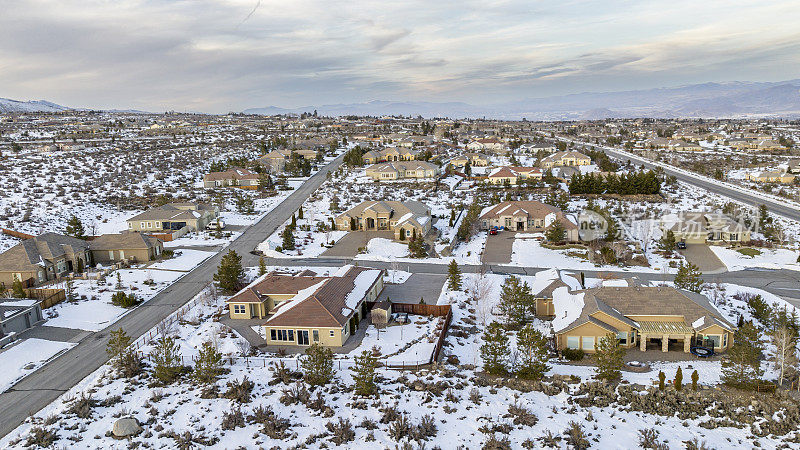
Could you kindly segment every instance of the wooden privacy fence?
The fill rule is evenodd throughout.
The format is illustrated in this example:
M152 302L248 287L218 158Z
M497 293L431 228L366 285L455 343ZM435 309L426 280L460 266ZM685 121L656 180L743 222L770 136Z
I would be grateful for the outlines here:
M423 304L401 303L392 303L392 312L400 312L418 315L429 316L434 316L438 317L442 316L446 316L450 313L451 307L450 305L431 305Z
M45 309L53 306L65 300L66 298L66 294L64 289L42 288L31 288L25 290L28 298L32 298L40 300L40 305L42 309Z
M28 234L8 229L2 228L0 231L4 234L17 238L25 240L33 238L35 236Z

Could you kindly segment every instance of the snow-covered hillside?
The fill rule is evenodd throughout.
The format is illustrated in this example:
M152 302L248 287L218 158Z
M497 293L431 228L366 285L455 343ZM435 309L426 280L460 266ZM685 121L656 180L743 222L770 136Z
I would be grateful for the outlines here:
M43 100L27 101L21 101L4 98L0 98L0 113L40 112L57 112L71 109L71 108L63 106Z

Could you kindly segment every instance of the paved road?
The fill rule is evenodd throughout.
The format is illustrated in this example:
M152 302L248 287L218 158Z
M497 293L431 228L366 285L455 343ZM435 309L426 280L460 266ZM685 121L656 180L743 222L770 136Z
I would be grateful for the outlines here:
M200 292L210 282L224 251L207 260L150 300L121 318L106 329L86 337L76 346L19 382L8 391L0 395L0 436L5 436L32 414L43 408L108 361L105 351L110 329L123 328L133 339L145 333ZM327 173L338 168L344 158L342 154L300 186L272 211L257 223L247 228L228 248L242 255L244 265L256 266L259 258L249 253L261 242L280 227L325 180Z
M800 308L800 272L790 270L751 269L739 271L702 275L706 283L729 283L758 288L780 296ZM447 274L449 265L423 262L396 262L394 268L390 262L353 260L344 258L338 259L329 258L325 259L303 258L289 259L266 259L267 265L339 267L344 264L355 264L366 267L403 270L418 274ZM547 267L525 267L489 264L477 265L460 265L462 272L473 273L481 271L498 274L533 275L539 271L551 269ZM631 271L583 270L586 277L613 277L620 278L635 277L643 281L672 281L675 275L669 274ZM575 270L563 269L567 272L582 272Z

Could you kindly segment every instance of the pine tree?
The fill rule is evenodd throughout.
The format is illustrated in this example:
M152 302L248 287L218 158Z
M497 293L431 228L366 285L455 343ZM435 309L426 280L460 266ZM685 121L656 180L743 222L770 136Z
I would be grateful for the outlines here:
M666 376L664 372L663 371L659 371L658 377L659 381L659 389L660 391L664 391L666 386L665 385Z
M455 260L452 260L449 265L448 272L449 276L448 285L449 289L455 291L460 291L462 286L462 274Z
M230 250L227 254L223 256L217 271L213 278L223 290L231 293L237 291L241 286L241 282L244 277L244 271L241 264L241 258L234 250Z
M293 228L289 226L284 228L281 234L282 238L282 250L295 250L295 241L293 233Z
M517 336L517 347L520 357L520 362L515 374L520 378L540 380L549 369L547 362L549 358L549 353L547 347L547 338L530 324L528 324L521 329Z
M508 371L508 359L510 354L509 349L508 338L505 331L500 324L496 322L492 322L486 329L483 335L484 344L480 348L480 355L483 362L484 371L489 374L498 375L505 375Z
M664 233L659 241L659 247L662 251L670 253L675 250L676 240L673 230L669 230L665 233Z
M301 205L298 211L297 218L299 219L303 219L303 209Z
M222 372L222 355L210 341L204 342L199 350L193 373L193 378L198 382L202 384L208 384L214 382L219 374Z
M529 286L526 282L522 282L520 278L515 276L511 276L504 281L501 291L499 307L502 314L505 318L507 327L513 329L518 328L527 323L531 315L535 314L535 299L530 290Z
M697 370L693 370L691 377L692 385L692 390L696 391L698 388L699 374Z
M325 385L332 381L334 376L333 361L333 354L330 348L324 347L316 342L306 349L305 356L301 361L301 367L304 373L304 378L306 382L313 386L320 386Z
M597 346L595 355L597 367L596 378L611 381L621 378L621 370L623 366L624 350L620 345L616 335L611 332L601 338Z
M267 273L267 269L264 258L260 256L259 261L258 272L258 276L262 276Z
M12 290L14 298L22 299L27 298L27 294L21 280L15 279L12 284Z
M377 394L376 374L376 370L378 366L378 357L372 351L364 350L361 355L354 358L355 364L353 369L354 391L355 395L368 397Z
M676 373L674 380L674 386L677 391L681 391L683 386L683 376L681 367L678 367Z
M697 266L690 262L685 264L681 262L676 273L674 281L676 288L683 289L698 293L701 292L704 282L702 278L702 274Z
M168 384L173 382L180 374L183 368L180 363L179 347L176 342L174 337L168 337L162 336L157 341L152 354L152 358L154 365L154 370L153 375L161 384Z
M564 225L560 220L557 220L551 224L551 225L545 232L545 237L549 242L553 243L557 243L562 242L565 238L566 231Z
M296 229L297 223L297 219L295 214L293 214L291 218L291 221L290 226L292 230Z
M110 337L106 348L106 352L112 360L112 365L120 376L127 378L137 375L141 370L142 366L140 356L131 347L132 340L125 332L122 328L110 331Z
M86 239L85 232L84 228L81 221L76 215L72 215L68 221L65 230L65 234L79 239Z
M763 373L760 367L760 360L762 349L757 328L750 322L745 322L736 332L733 345L731 346L722 362L722 377L723 382L731 386L747 388L754 385Z

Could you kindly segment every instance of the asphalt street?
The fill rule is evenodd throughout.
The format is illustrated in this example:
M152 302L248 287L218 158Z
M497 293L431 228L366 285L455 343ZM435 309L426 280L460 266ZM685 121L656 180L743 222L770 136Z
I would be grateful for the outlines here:
M257 223L246 228L240 236L230 244L228 248L205 261L147 302L133 310L102 331L88 335L74 347L31 374L21 380L9 390L0 395L0 436L5 436L27 418L49 404L109 360L105 350L110 330L122 328L134 339L145 333L194 297L210 283L222 256L228 250L234 250L242 256L244 265L257 265L258 258L250 253L256 246L280 227L326 179L327 173L338 168L344 158L341 154L294 191L288 197Z

